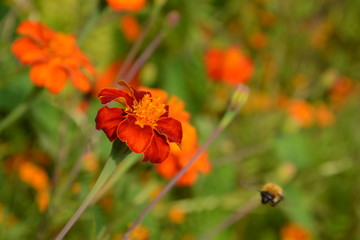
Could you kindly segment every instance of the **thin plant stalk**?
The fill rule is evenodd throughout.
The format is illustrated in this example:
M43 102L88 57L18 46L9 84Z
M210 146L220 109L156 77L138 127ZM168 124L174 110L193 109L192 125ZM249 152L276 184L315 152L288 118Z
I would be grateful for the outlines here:
M133 62L140 49L141 46L149 32L153 25L158 15L160 9L158 5L156 5L154 10L151 15L150 15L146 25L142 31L141 31L140 35L135 42L125 59L120 70L115 78L115 82L122 80L131 63L132 62Z
M235 91L230 100L230 102L227 111L217 127L208 139L199 149L195 154L189 161L172 179L161 192L148 206L140 215L127 231L119 240L126 240L134 229L140 224L145 217L152 209L169 191L178 181L189 169L195 162L199 157L218 136L229 124L231 122L247 100L249 94L249 90L245 85L240 85L235 88Z
M173 11L168 14L167 19L167 26L162 30L158 33L158 34L146 48L133 65L128 71L126 75L125 76L124 75L122 80L126 82L130 81L136 74L143 65L146 60L148 59L168 33L170 29L177 25L178 22L180 18L180 16L177 12ZM124 66L123 66L118 76L122 77L120 74L121 72L126 70Z
M60 232L55 239L56 240L60 240L64 238L64 237L71 228L88 207L90 204L94 203L94 200L100 190L115 170L117 166L117 161L111 156L107 161L100 175L92 189L86 198L77 210L72 217L63 228ZM120 165L123 166L127 164L129 164L127 160L128 159L124 159Z
M198 238L198 240L209 240L215 237L221 232L228 228L234 224L242 218L248 214L260 205L259 199L258 195L257 197L251 198L245 205L240 207L236 212L232 214L217 225L213 227L207 232Z
M35 87L32 91L25 99L25 100L16 107L6 116L2 120L0 123L0 133L23 116L37 99L40 94L42 89L37 87Z

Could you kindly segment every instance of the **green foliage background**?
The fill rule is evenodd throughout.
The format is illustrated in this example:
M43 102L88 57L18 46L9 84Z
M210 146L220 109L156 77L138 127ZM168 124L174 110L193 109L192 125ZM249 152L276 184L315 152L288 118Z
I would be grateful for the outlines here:
M172 29L141 70L139 79L147 86L161 88L183 99L199 134L200 144L206 141L224 113L231 88L222 83L213 83L206 74L203 54L208 48L238 45L254 60L255 72L248 84L251 90L250 100L244 110L208 149L213 168L209 175L201 175L195 185L188 187L175 187L145 219L142 225L149 229L149 239L195 239L211 229L253 198L264 182L276 182L284 188L285 200L277 207L259 206L243 218L217 235L212 239L254 239L271 240L280 239L281 228L288 223L297 223L312 234L313 239L360 239L360 176L359 172L360 118L358 81L360 77L360 1L310 0L298 1L254 0L174 0L162 1L149 1L147 6L137 13L133 13L144 27L155 9L159 9L156 21L145 41L146 46L163 28L169 11L177 11L181 17L179 24ZM75 106L85 97L69 85L61 94L55 96L44 91L25 114L0 134L0 223L0 239L51 239L56 235L85 197L99 172L91 173L81 167L72 182L80 183L80 193L73 193L67 184L72 170L90 141L91 151L98 157L100 168L107 158L112 146L104 134L95 130L95 117L100 104L97 98L91 96L88 113L84 116L76 114ZM68 0L56 1L35 0L31 1L4 1L0 3L0 111L1 120L26 99L33 88L29 79L29 68L20 64L9 49L17 37L16 28L20 22L28 18L40 21L57 31L76 34L80 48L90 59L99 73L116 60L124 59L132 45L125 38L117 23L122 15L106 7L106 3L93 0ZM98 203L87 210L65 239L112 239L117 234L124 232L151 200L150 193L169 182L157 175L151 164L139 162L117 182L109 195L112 203L110 212ZM20 180L17 175L6 170L12 156L28 154L29 150L44 152L50 161L44 167L50 177L59 170L57 186L52 194L49 211L41 213L36 206L34 190ZM291 121L284 111L273 104L267 109L252 108L258 93L262 93L272 100L284 95L305 100L311 103L325 102L334 111L336 120L331 126L302 128ZM354 84L353 92L339 109L330 105L329 90L337 77L348 77ZM179 225L170 221L166 215L172 206L180 206L186 213L185 221ZM254 47L250 37L259 32L266 37L265 47ZM300 74L306 81L306 87L299 86L295 80ZM11 215L17 220L10 226L6 224L6 220ZM295 172L288 168L290 163Z

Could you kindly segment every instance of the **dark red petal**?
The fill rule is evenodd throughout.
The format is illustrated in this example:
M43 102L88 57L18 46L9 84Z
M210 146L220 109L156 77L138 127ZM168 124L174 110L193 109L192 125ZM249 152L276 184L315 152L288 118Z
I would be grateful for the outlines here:
M132 151L138 153L143 153L148 146L149 146L154 134L154 131L150 126L146 125L142 128L139 125L135 124L136 120L136 118L130 115L128 115L127 119L122 122L119 126L117 130L117 135L121 141L125 142L130 149Z
M160 116L160 118L167 118L169 115L169 105L165 105L165 107L164 107L166 111L163 115Z
M124 119L123 113L124 113L123 109L119 108L113 108L103 107L99 109L99 110L96 117L96 129L100 129L104 131L110 141L114 141L117 137L116 131L119 125Z
M142 91L138 91L134 89L133 90L134 98L139 102L144 96L145 94L149 94L151 97L151 93L149 92Z
M182 127L181 123L177 120L173 118L169 117L171 118L163 118L159 119L156 123L157 125L155 128L158 133L165 135L170 142L174 142L180 145L181 145L182 135Z
M98 96L102 104L106 104L118 98L123 98L125 101L126 102L118 101L124 104L124 106L131 107L133 104L133 100L131 96L129 94L122 90L113 88L104 88L99 92Z
M155 133L151 142L151 143L144 153L144 156L143 161L149 161L153 163L161 163L168 158L168 157L170 153L170 147L166 140L165 136L160 135L155 132Z
M130 92L131 97L135 99L138 103L143 98L145 94L149 94L151 97L151 93L143 91L138 91L131 87L127 82L123 81L119 81L118 84L123 86L127 88Z

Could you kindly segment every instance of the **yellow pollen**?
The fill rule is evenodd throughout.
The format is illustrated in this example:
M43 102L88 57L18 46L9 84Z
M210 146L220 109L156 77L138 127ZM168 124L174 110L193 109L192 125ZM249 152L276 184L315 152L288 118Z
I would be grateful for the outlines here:
M156 97L151 97L150 94L146 94L143 98L139 103L135 103L133 106L133 112L132 112L136 118L137 119L135 123L141 127L144 127L144 125L149 125L153 127L156 126L156 122L160 117L162 115L166 112L165 108L165 104L161 102L160 98Z
M148 94L145 94L141 101L139 103L135 103L133 106L133 113L137 120L135 123L141 127L142 127L143 129L144 125L149 125L153 127L156 126L156 122L160 117L162 115L166 112L165 106L160 99L161 98L156 97L152 97Z

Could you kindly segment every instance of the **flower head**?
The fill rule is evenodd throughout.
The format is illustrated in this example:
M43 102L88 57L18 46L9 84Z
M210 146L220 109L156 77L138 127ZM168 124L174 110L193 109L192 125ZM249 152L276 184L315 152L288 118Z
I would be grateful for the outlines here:
M135 17L128 15L129 16L124 16L120 21L119 23L120 27L122 30L126 39L131 42L135 42L139 36L141 31L140 25Z
M253 64L250 58L247 57L241 50L241 49L235 46L232 46L225 50L217 49L216 48L208 50L205 55L205 61L207 72L209 77L215 80L224 82L233 86L239 83L246 83L251 77L253 73Z
M199 147L198 142L198 138L196 130L189 122L190 114L185 111L185 104L181 99L175 96L172 96L168 99L167 93L159 89L142 88L143 90L148 91L159 97L162 101L170 106L171 110L168 115L177 119L181 122L183 131L183 141L181 150L175 143L170 144L171 152L169 158L164 162L156 166L156 171L165 178L169 179L175 176L188 162L198 150ZM208 173L211 169L206 153L203 153L184 175L178 180L177 185L184 186L195 184L199 173Z
M281 240L310 240L312 239L310 234L307 230L300 226L295 224L288 224L281 229Z
M48 88L51 93L59 93L65 85L67 79L70 78L73 85L81 91L86 92L90 90L90 84L84 71L95 76L95 72L87 57L78 49L74 36L55 32L43 24L30 21L23 21L16 31L24 37L15 41L12 46L12 51L22 64L31 65L30 78L34 85Z
M112 107L114 108L103 107L99 110L96 119L96 128L104 131L111 142L117 138L126 143L130 150L137 153L144 153L144 157L143 161L149 161L153 163L160 163L167 159L170 153L170 143L181 144L182 136L182 127L180 122L173 118L169 117L169 106L164 104L158 97L152 96L151 92L141 91L137 91L129 86L124 82L119 82L129 90L129 93L120 89L110 88L103 88L98 95L102 104L106 104L113 101L120 103L125 108Z
M146 2L146 0L107 0L108 3L110 7L117 11L137 11L141 9L145 6Z

